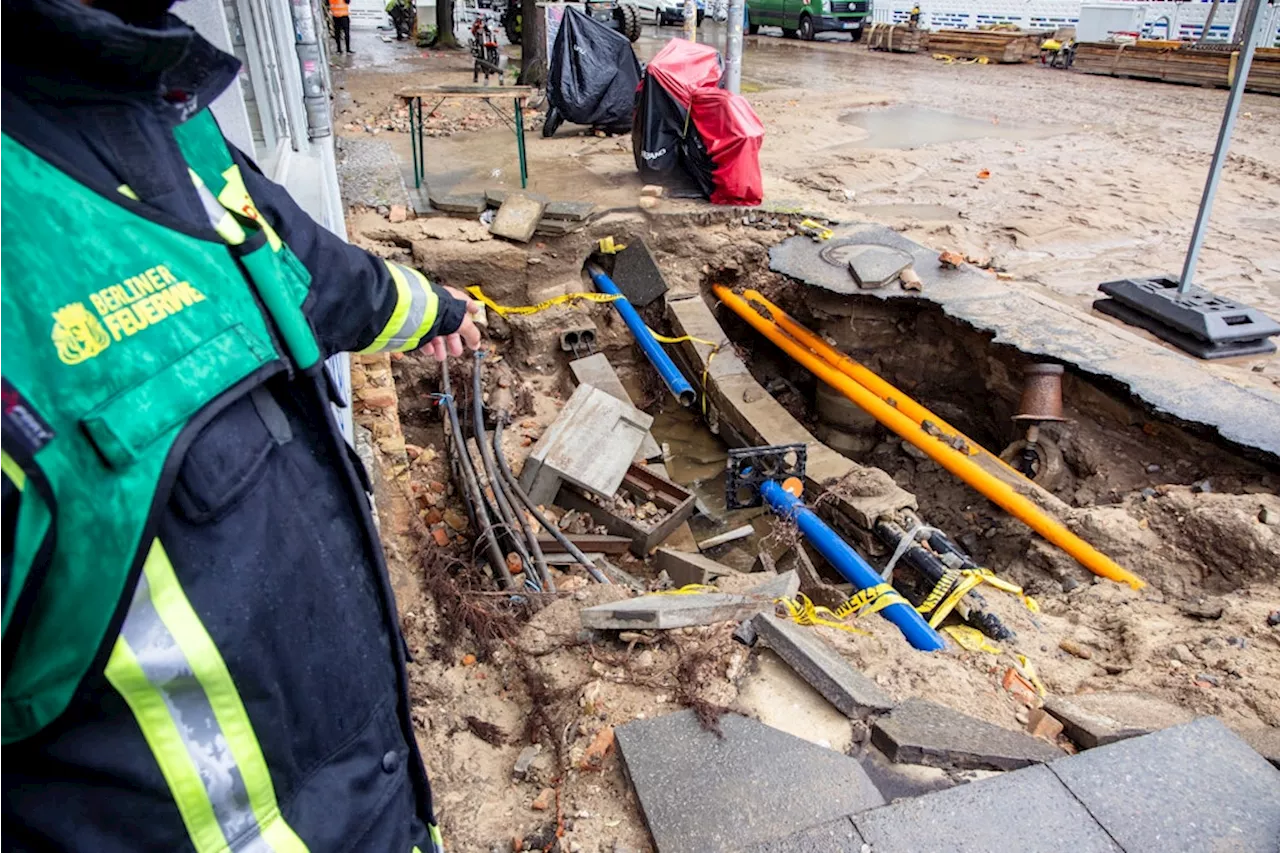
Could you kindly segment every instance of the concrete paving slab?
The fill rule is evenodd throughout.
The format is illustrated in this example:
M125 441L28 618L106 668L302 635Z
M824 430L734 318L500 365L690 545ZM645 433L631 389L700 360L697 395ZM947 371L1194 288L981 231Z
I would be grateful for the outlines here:
M584 222L597 207L593 202L573 201L552 201L547 203L543 215L545 219L566 220L573 222Z
M549 219L544 216L538 223L533 234L539 236L556 237L563 236L578 230L583 226L579 223L566 220L555 220Z
M965 769L1011 770L1060 758L1065 754L1050 744L1021 732L1009 730L927 701L912 698L875 722L871 742L893 761Z
M666 282L643 241L636 239L627 240L627 247L615 256L612 278L617 286L627 297L636 308L642 308L662 297L668 289Z
M863 853L864 840L849 817L843 817L836 820L793 834L744 849L742 853Z
M1242 853L1275 853L1280 835L1280 772L1212 716L1189 723L1085 752L1048 766L1127 853L1154 851L1238 851Z
M776 598L785 595L794 595L799 585L794 573L788 573L742 594L718 593L674 594L655 593L621 601L591 606L580 611L581 622L584 628L619 630L670 629L748 619L764 609L772 607Z
M1122 853L1117 845L1047 767L1032 767L903 801L854 816L855 826L876 853L919 853L944 850L948 853L1009 853L1013 851L1034 851L1038 853Z
M771 649L799 675L834 706L851 719L862 719L873 713L886 711L894 707L894 701L871 680L855 669L815 633L815 628L802 626L788 620L782 620L769 613L760 613L751 620L757 634L757 641Z
M1117 691L1082 694L1068 697L1051 696L1046 701L1045 710L1063 724L1064 733L1081 748L1089 749L1188 722L1196 716L1186 709L1146 693L1135 691Z
M1261 384L1251 385L1215 373L1213 367L1169 349L1136 332L1094 314L1079 311L1048 294L1007 284L967 265L957 269L944 269L937 260L938 253L880 225L858 225L840 229L833 239L819 246L806 237L791 238L770 249L771 270L840 295L859 293L878 299L916 299L939 305L947 315L993 335L994 343L1010 345L1030 355L1065 361L1087 375L1118 381L1150 408L1188 422L1207 424L1229 442L1280 457L1280 432L1270 426L1280 420L1280 392ZM847 256L855 246L879 245L907 252L924 283L922 293L906 293L895 287L861 292L847 271Z
M539 439L530 453L520 477L521 485L536 503L546 505L554 502L562 481L568 482L606 498L612 497L617 491L653 422L651 416L593 386L584 384L578 386L556 420Z
M665 571L677 587L693 584L710 584L720 576L741 574L736 570L696 553L691 553L664 547L655 551L656 567L661 571Z
M618 746L658 853L716 853L739 850L798 833L883 804L884 800L856 761L736 714L727 714L718 721L724 737L704 730L691 710L652 719L633 721L615 729Z
M438 197L432 196L430 200L433 207L443 212L457 214L478 215L484 211L487 205L485 198L482 194L451 194Z
M912 256L902 250L881 246L867 246L852 254L847 261L848 269L858 286L863 289L874 289L883 287L896 280L900 272L912 263Z
M495 236L523 243L528 242L532 237L542 216L545 203L527 194L514 192L507 195L490 226L490 233Z
M591 385L628 404L634 406L633 402L609 360L603 353L596 353L587 357L572 360L569 364L572 373L577 383ZM661 457L661 449L651 433L647 431L634 461L643 462Z

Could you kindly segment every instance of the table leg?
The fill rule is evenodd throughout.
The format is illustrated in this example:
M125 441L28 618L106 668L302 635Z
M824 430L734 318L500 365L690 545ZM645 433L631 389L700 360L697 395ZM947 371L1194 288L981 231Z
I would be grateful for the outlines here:
M521 98L517 97L514 100L515 131L516 135L522 189L527 188L527 164L524 131L523 111Z

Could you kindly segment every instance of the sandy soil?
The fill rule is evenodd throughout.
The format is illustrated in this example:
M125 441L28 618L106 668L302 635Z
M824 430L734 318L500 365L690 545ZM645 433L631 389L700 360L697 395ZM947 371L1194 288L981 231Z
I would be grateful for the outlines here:
M449 525L462 510L448 474L432 364L412 355L364 362L355 375L358 420L372 430L381 477L378 504L413 663L413 709L450 850L553 849L609 853L650 849L640 813L609 738L610 726L688 706L739 709L822 744L866 756L867 730L842 718L770 656L749 655L727 637L732 625L623 637L580 630L579 608L626 594L565 573L559 595L516 606L475 574L467 531ZM846 44L800 44L763 36L751 38L743 75L769 133L762 156L768 200L779 205L883 222L928 245L993 256L1023 286L1044 288L1085 309L1098 282L1130 273L1176 270L1189 232L1225 93L1068 74L1035 67L946 66L923 57L877 55ZM895 697L925 696L1008 728L1020 728L1026 711L1000 684L1017 651L1029 656L1054 694L1136 688L1201 714L1217 714L1237 730L1280 725L1280 633L1266 619L1280 604L1280 531L1276 473L1149 419L1099 390L1081 386L1068 394L1075 426L1061 437L1069 471L1058 491L1078 533L1152 581L1142 592L1090 580L1052 547L895 442L881 441L857 461L882 468L919 497L924 516L958 537L985 563L1033 591L1043 610L1034 617L1014 598L989 592L988 603L1019 635L996 656L962 651L917 656L883 619L863 620L864 635L815 628ZM436 218L392 224L373 211L354 211L348 223L355 242L455 283L483 282L498 298L531 301L578 284L574 266L596 235L643 233L675 287L690 291L705 283L706 271L730 266L764 284L763 251L786 232L729 226L664 227L632 213L615 213L580 235L521 248L495 242L478 223ZM1280 315L1280 99L1249 95L1202 262L1205 284ZM492 325L512 394L527 403L507 441L515 460L555 416L570 387L552 335L569 318L595 317L605 351L639 392L644 388L626 337L600 308ZM354 65L340 76L338 134L386 138L408 164L409 146L393 92L406 84L470 82L464 58L380 43L358 32ZM1015 393L982 344L948 333L945 352L903 351L874 365L969 432L998 442L997 409L963 415L975 389L993 400ZM606 207L631 208L639 190L628 139L597 138L570 127L551 140L530 139L530 187L558 198L589 198ZM510 135L475 104L443 111L428 146L433 191L510 186L516 165ZM1241 381L1275 387L1280 369L1272 357L1214 366ZM517 758L532 743L541 748L523 779L512 777ZM621 567L649 580L654 568L628 559ZM701 211L697 204L666 201L662 212ZM763 358L752 369L771 376L787 372ZM636 49L647 58L662 45L648 37ZM972 777L938 771L942 785ZM1220 618L1192 614L1221 605Z

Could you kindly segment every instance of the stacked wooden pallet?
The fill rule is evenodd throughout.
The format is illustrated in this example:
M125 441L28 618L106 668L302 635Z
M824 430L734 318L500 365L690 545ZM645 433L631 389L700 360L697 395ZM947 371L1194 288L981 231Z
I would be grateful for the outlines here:
M930 33L928 47L932 53L963 59L986 57L988 61L1002 63L1019 63L1039 58L1040 44L1048 34L1029 32L965 30L942 30Z
M1165 41L1139 41L1133 44L1083 43L1077 45L1074 61L1074 68L1087 73L1226 88L1233 82L1239 59L1239 53L1217 49L1198 49L1186 43ZM1255 54L1246 87L1250 91L1280 95L1280 48L1258 48Z
M927 32L904 24L890 24L874 23L867 32L867 46L873 50L907 53L916 53L927 50L929 45Z

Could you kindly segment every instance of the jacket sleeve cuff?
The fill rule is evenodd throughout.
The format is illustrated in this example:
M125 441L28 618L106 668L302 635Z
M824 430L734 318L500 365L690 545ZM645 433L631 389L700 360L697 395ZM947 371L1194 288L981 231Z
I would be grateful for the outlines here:
M370 345L360 350L361 353L412 351L436 336L456 332L462 323L466 313L466 303L439 286L432 283L418 270L389 261L385 262L395 286L396 303L386 324Z

